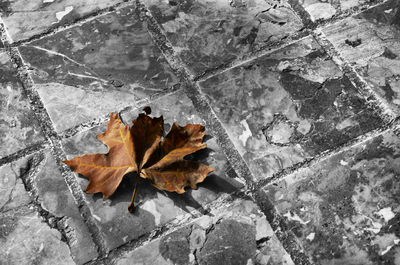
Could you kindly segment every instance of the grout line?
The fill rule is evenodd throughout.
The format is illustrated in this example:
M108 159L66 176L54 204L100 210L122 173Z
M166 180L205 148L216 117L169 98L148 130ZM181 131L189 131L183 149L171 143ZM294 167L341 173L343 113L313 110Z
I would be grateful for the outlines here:
M192 80L190 72L184 67L180 59L176 57L172 49L172 45L168 41L157 23L145 6L138 0L137 1L139 16L146 20L148 30L155 43L160 49L170 66L181 80L184 85L184 90L186 94L192 102L199 115L205 122L209 132L216 137L217 142L221 147L224 153L227 157L234 170L238 173L238 177L245 181L248 186L252 186L252 175L246 163L232 143L225 129L220 121L217 117L204 96L200 92L198 87L194 81Z
M6 50L14 65L16 65L17 74L30 101L30 106L37 120L39 120L42 131L46 139L50 144L51 149L56 158L57 165L58 165L66 183L72 194L79 210L92 236L93 241L98 248L99 254L101 256L106 255L107 249L99 229L91 213L84 196L75 177L68 167L60 161L65 158L65 154L62 148L61 141L54 128L50 118L42 102L38 93L34 88L34 83L29 74L22 58L17 48L11 47L6 36L7 32L3 24L0 24L1 39L3 40Z
M380 107L383 112L383 119L387 122L392 121L396 116L392 108L388 105L386 100L384 99L377 93L371 87L357 72L340 54L335 48L333 44L329 41L324 33L318 28L313 35L316 40L332 59L339 68L350 80L358 91L363 94L368 98L372 96L373 100L378 107Z
M34 144L24 149L18 151L14 153L4 157L0 159L0 167L10 163L13 162L14 162L24 157L28 156L37 152L45 149L49 145L45 142L40 142L35 144Z
M12 47L16 47L33 42L52 35L57 33L83 24L98 18L99 17L106 15L115 11L132 5L135 3L134 0L125 0L121 2L114 5L88 14L78 18L66 24L54 26L56 27L51 27L43 32L25 39L19 40L14 42L9 34L7 34L8 40L8 45ZM4 22L3 23L5 26Z

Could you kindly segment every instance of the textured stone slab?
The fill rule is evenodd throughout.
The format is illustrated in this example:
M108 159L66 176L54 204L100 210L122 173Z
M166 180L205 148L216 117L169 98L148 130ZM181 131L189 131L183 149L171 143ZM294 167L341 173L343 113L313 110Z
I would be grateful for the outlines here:
M34 113L30 109L28 98L23 90L21 82L17 77L17 73L11 62L9 57L4 50L0 49L0 158L4 157L29 146L44 140L38 123L34 117Z
M94 259L98 256L96 247L93 241L90 233L79 212L77 205L74 200L67 185L64 180L54 158L49 151L45 151L45 153L41 156L42 162L41 166L33 184L34 185L38 195L38 201L44 209L56 217L64 217L64 225L68 238L68 242L71 250L71 254L74 260L78 264L82 264Z
M174 50L194 74L201 74L204 70L214 68L241 57L250 51L255 50L274 41L278 41L298 31L302 26L302 22L295 14L286 1L255 0L249 1L216 1L212 0L202 1L178 1L144 0L154 17L162 27L173 46Z
M44 105L48 111L57 131L61 131L113 111L118 111L127 106L133 106L139 101L158 93L163 93L177 84L177 79L171 70L158 49L153 43L144 23L140 21L133 7L128 7L106 15L102 16L88 22L20 47L21 55L31 70L31 74Z
M237 177L219 147L212 136L206 134L205 138L208 148L188 157L218 169L208 176L204 182L199 185L199 190L188 190L183 195L156 190L147 180L141 179L136 196L137 211L133 214L128 213L127 208L131 199L135 179L126 176L114 195L107 200L103 201L101 194L87 195L87 199L94 215L105 236L107 245L111 249L151 231L156 227L164 224L179 216L195 209L200 209L206 204L216 199L220 194L230 193L243 185L230 177ZM167 132L175 120L181 125L188 123L197 123L204 124L196 112L191 102L182 91L177 91L171 95L163 97L151 104L152 116L164 115L165 124L164 128ZM105 131L106 124L103 125L79 134L63 141L64 148L69 158L88 153L107 153L107 148L94 136ZM122 114L123 121L128 124L131 119L135 119L140 111L136 110ZM78 177L83 190L88 184L87 179Z
M0 213L20 207L29 204L31 200L29 195L25 188L20 176L22 174L29 168L27 159L23 159L16 162L11 163L0 168Z
M382 122L377 111L362 97L320 46L310 37L283 49L215 76L201 83L202 90L207 96L216 114L224 125L231 139L250 167L254 175L258 179L270 177L275 173L296 163L301 162L324 151L332 149L355 137L380 126Z
M388 132L323 161L311 167L302 169L278 182L265 188L272 202L278 210L287 220L286 229L291 230L302 243L306 252L316 264L400 264L400 221L400 208L399 197L400 193L399 178L400 147L399 130L395 132Z
M66 243L62 241L61 234L56 230L49 227L33 210L24 207L17 211L9 211L5 213L0 213L0 258L1 264L13 265L44 264L51 264L70 265L75 264L71 258L69 249Z
M0 8L0 14L13 41L23 40L50 30L57 27L74 22L78 19L87 16L100 10L125 1L122 0L96 0L92 1L70 0L61 1L47 0L8 0L1 3Z
M212 210L210 214L197 219L186 226L166 235L135 250L114 258L112 262L113 265L144 264L177 265L200 264L198 265L241 264L256 264L263 265L272 264L277 265L290 264L294 264L290 257L277 239L265 217L253 202L246 200L241 200L237 199L228 205Z
M312 21L323 20L331 18L334 16L338 16L344 12L352 10L357 11L365 5L371 5L375 4L379 2L379 0L343 0L331 1L309 0L302 0L298 2L300 2L303 7L309 14Z
M323 31L329 40L339 52L344 59L349 61L356 69L359 74L372 86L374 90L389 102L395 109L400 110L400 83L398 79L400 72L400 47L399 43L400 39L400 9L398 1L389 1L386 3L368 10L360 14L323 28Z

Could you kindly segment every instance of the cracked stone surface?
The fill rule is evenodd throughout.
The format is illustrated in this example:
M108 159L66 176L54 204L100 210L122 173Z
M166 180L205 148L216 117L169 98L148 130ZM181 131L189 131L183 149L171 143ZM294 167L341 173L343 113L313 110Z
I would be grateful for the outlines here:
M67 245L62 239L61 234L56 230L49 227L38 215L35 211L26 207L23 207L17 210L0 213L0 250L1 248L0 257L1 264L13 265L28 264L50 264L71 265L75 264L70 255L69 249Z
M323 28L323 32L332 43L344 59L348 61L355 67L357 71L379 95L386 99L398 112L400 109L400 83L399 79L400 71L400 48L399 44L400 34L400 7L398 1L390 1L379 6L375 7L355 16L351 17L329 26Z
M212 77L200 83L201 89L207 96L213 109L222 122L235 146L248 164L256 179L261 179L270 177L275 173L327 150L331 150L364 133L380 126L382 122L379 111L362 96L313 38L309 37L280 50Z
M28 193L25 189L24 185L20 177L20 175L25 173L26 169L29 168L27 159L22 159L4 166L0 168L0 213L15 209L28 204L32 201Z
M187 214L196 209L201 210L207 204L216 199L219 195L232 192L243 185L237 178L214 138L206 134L205 141L207 148L187 157L211 166L218 169L208 176L204 182L198 185L198 190L188 190L182 195L158 190L147 181L141 178L135 199L137 208L135 214L130 214L127 209L131 198L134 185L134 175L127 175L115 193L107 200L103 201L101 194L86 195L90 207L106 239L107 246L111 249L151 231L156 227L165 224L178 216ZM191 102L181 90L163 97L148 105L152 108L152 116L157 117L163 114L165 122L164 128L167 133L175 120L181 125L189 123L205 124L200 119ZM105 131L106 124L79 134L63 141L64 148L69 158L88 153L106 153L108 148L95 138L96 135ZM140 110L125 111L121 116L124 122L128 124L131 120L136 118ZM84 191L89 181L81 177L77 177Z
M96 246L93 241L90 233L79 212L78 207L73 198L66 183L63 178L54 158L49 151L45 151L43 155L41 155L42 163L41 167L34 180L34 188L37 189L38 197L38 201L44 209L54 216L59 218L64 217L63 226L67 233L67 239L71 250L71 254L74 260L78 264L82 264L98 257Z
M257 0L247 1L216 1L212 0L202 1L193 0L189 1L178 0L178 1L146 0L144 1L172 44L176 53L195 75L201 74L204 70L214 68L227 63L263 46L275 41L275 42L287 37L301 29L302 23L286 1Z
M58 132L62 131L86 121L92 120L113 111L118 111L128 106L133 106L153 95L163 93L178 86L176 77L172 72L159 50L153 43L144 22L140 21L133 7L127 7L58 33L23 46L19 47L22 56L29 68L37 90Z
M39 124L30 108L28 99L23 89L21 81L17 78L17 73L11 62L9 57L3 49L0 49L0 159L36 143L40 142L44 140Z
M294 264L290 257L277 239L265 217L251 200L236 199L228 205L217 207L208 214L195 220L187 225L135 250L113 258L112 265L138 264L183 265L192 264L207 265L230 264L234 265L251 264L258 264L262 265L273 264L279 265L288 264Z
M265 190L278 210L286 219L286 229L294 232L302 244L306 252L316 264L400 264L400 228L399 224L400 214L399 193L400 195L399 176L400 146L399 129L382 134L372 139L357 145L348 150L331 157L313 166L304 168L274 184L267 186Z
M313 0L300 0L298 1L309 14L312 21L325 20L341 14L347 11L353 10L354 11L359 11L362 6L367 5L371 5L375 4L379 2L378 0L337 0L333 1Z
M62 1L52 0L3 0L0 5L0 14L5 24L9 34L13 41L18 41L29 38L35 35L41 34L59 26L70 24L73 22L90 14L125 1L121 0L93 0L89 1L73 0L66 0Z

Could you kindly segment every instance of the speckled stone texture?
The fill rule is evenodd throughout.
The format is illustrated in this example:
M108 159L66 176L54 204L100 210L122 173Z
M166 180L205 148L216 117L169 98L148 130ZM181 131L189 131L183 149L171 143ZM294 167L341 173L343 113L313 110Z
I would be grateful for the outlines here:
M269 43L279 41L300 30L302 26L302 22L293 11L287 1L282 0L278 1L267 0L236 1L212 0L201 1L193 0L164 1L160 0L145 0L144 2L149 8L154 17L165 32L166 36L172 44L174 50L195 76L200 74L207 69L211 69L227 63L261 47L265 46Z
M124 254L114 258L113 265L143 264L176 265L187 265L191 264L206 265L233 264L231 265L253 264L266 265L270 264L279 265L289 265L294 264L290 257L277 239L265 217L253 202L248 200L236 199L228 205L221 205L213 210L207 215L197 219L187 225L133 251Z
M213 137L206 135L205 140L207 148L187 157L218 169L210 174L203 183L198 185L198 190L187 190L183 195L157 190L145 179L140 180L135 200L138 209L134 214L130 214L127 209L131 199L135 180L135 175L127 175L113 196L103 202L101 194L88 194L86 197L96 219L106 239L107 246L111 249L151 231L156 227L165 224L181 215L185 215L196 209L201 210L220 195L232 192L243 185L237 177ZM191 123L204 124L196 112L191 102L181 90L170 95L163 97L151 104L152 116L156 117L163 115L165 122L164 128L167 133L175 120L182 126ZM103 125L77 135L63 141L65 150L69 158L88 153L107 153L107 147L97 140L95 135L104 132L107 124ZM132 119L136 119L140 110L126 111L121 115L124 122L129 124ZM78 176L83 191L89 183L87 179Z
M264 179L270 177L275 173L327 150L333 149L355 137L375 128L382 124L379 112L360 95L350 81L340 70L313 38L309 37L280 50L229 70L200 83L201 89L207 96L213 109L222 122L235 146L248 164L256 179Z
M19 49L25 62L29 67L36 88L58 132L62 131L86 121L92 120L113 111L118 111L128 106L134 106L139 101L147 99L152 95L163 93L178 86L177 79L170 69L158 48L154 45L145 27L145 23L140 21L133 7L127 7L83 24L20 47Z
M20 81L17 76L17 73L12 64L9 57L3 49L0 49L0 159L36 143L44 141L44 138L41 132L39 124L30 108L29 101Z
M389 102L399 113L400 107L400 83L399 79L400 69L400 48L399 43L400 37L400 9L398 1L388 1L387 3L373 8L355 16L346 19L325 27L323 31L326 36L332 43L344 59L348 61L355 67L357 71L370 85L375 91Z
M400 237L399 228L400 208L399 199L400 192L399 179L400 167L399 169L400 146L399 129L382 134L308 168L304 168L280 181L266 187L265 190L278 210L287 220L286 229L293 231L301 242L306 252L316 264L400 264Z
M65 0L61 1L55 0L2 0L0 4L0 14L5 24L12 41L20 41L48 31L54 28L67 24L69 24L92 13L112 6L125 1L121 0L93 0L89 1L73 0Z

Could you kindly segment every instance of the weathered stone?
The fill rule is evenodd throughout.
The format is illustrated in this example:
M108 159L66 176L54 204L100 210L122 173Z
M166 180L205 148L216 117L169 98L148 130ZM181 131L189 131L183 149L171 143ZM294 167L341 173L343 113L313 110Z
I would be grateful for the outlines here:
M27 164L28 160L23 158L22 160L6 165L0 168L0 213L20 207L29 204L31 201L30 197L24 186L20 176L25 173L28 166Z
M285 229L292 231L302 243L307 255L317 264L400 264L400 204L398 199L400 194L399 178L400 146L399 130L387 132L372 139L354 146L350 149L321 161L313 166L299 170L276 183L265 187L266 192L277 209L286 219Z
M0 49L0 158L4 157L29 146L44 140L40 127L30 108L28 99L23 89L22 84L17 77L17 73L11 62L9 57L4 50Z
M200 74L206 70L214 68L241 57L250 51L255 50L270 43L287 37L301 29L302 25L301 21L295 14L286 1L255 0L251 1L175 1L145 0L152 14L163 29L177 54L195 75Z
M124 0L98 0L87 2L88 1L72 0L59 1L49 0L4 0L0 5L0 14L13 41L17 41L29 38L36 35L46 32L54 28L67 24L69 24L81 18L85 17L102 9L113 6L118 3L124 2Z
M209 215L198 218L186 226L166 235L139 248L116 257L112 257L112 264L118 265L131 264L174 264L178 265L195 264L203 265L236 264L240 265L245 264L258 264L262 265L273 264L293 264L293 262L280 243L277 239L265 217L253 202L246 200L241 200L237 199L230 204L225 204L213 209Z
M257 179L269 178L275 173L327 150L331 150L364 133L378 127L383 123L380 117L380 113L374 106L367 104L366 100L357 90L313 38L309 37L282 49L254 60L210 78L200 83L201 89L207 96L213 109L227 130L229 136Z
M389 1L384 4L375 7L357 15L343 20L322 29L328 39L334 46L345 60L349 61L356 69L359 74L367 81L378 94L384 98L398 111L400 110L400 83L398 77L400 73L400 48L399 44L400 24L400 7L397 1Z
M62 241L61 234L56 230L49 227L33 210L24 207L16 211L9 211L5 213L0 213L0 263L9 265L36 264L40 265L49 264L75 264L70 256L70 252L66 243Z
M153 43L146 29L144 22L139 20L134 7L127 7L50 36L30 43L19 48L23 58L30 67L35 86L58 132L114 111L118 111L128 106L135 106L137 102L148 98L152 95L165 92L177 85L177 79L163 57L160 51Z
M135 181L134 175L127 175L113 196L103 202L101 194L87 195L89 205L105 236L109 248L111 249L151 231L151 230L195 209L200 209L206 204L214 200L223 193L230 193L243 185L234 179L236 175L230 166L222 151L212 136L206 134L205 141L209 147L190 156L187 159L193 159L216 168L199 186L197 190L188 190L182 195L158 190L151 185L148 180L141 179L136 195L137 212L130 214L127 209L130 202ZM175 120L181 125L189 123L205 124L199 117L190 101L183 91L178 91L170 95L165 96L155 101L150 105L152 109L152 116L164 116L165 124L164 128L167 133ZM69 158L88 153L107 153L107 147L96 139L96 135L105 131L106 124L82 133L63 141L64 148ZM122 114L122 120L129 125L131 119L135 119L140 110L134 110ZM86 179L78 177L83 190L88 183Z
M362 7L366 5L371 5L376 4L380 0L341 0L333 1L311 0L302 0L299 1L304 8L309 14L312 21L324 20L329 19L336 15L336 16L348 11L352 10L357 11Z
M42 165L35 179L34 184L38 194L38 200L42 207L51 214L57 217L65 217L64 224L72 257L77 264L82 264L94 259L98 256L96 247L93 241L90 233L80 214L77 206L63 178L54 158L49 151L46 151L42 158Z

